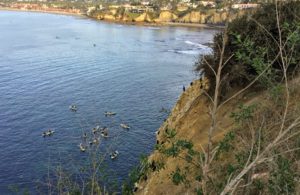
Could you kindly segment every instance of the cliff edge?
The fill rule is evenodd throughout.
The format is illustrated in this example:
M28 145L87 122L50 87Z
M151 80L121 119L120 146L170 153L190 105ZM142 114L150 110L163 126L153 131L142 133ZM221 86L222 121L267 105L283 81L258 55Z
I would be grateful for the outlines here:
M205 146L207 142L207 131L210 126L209 105L209 101L204 92L203 81L195 80L190 87L188 87L186 91L182 93L173 109L172 110L168 118L157 131L157 144L163 145L165 144L169 144L167 140L166 131L172 129L176 131L176 137L181 139L188 140L192 142L196 150L201 151L201 147ZM148 160L151 165L152 170L147 179L139 183L136 194L142 195L175 194L194 194L195 192L193 187L187 188L183 185L176 185L172 182L171 173L175 171L177 167L188 169L186 168L190 166L185 159L169 157L167 157L156 150L151 155ZM219 130L213 135L215 140L220 140L223 136L234 124L233 120L230 116L233 111L233 108L237 107L238 103L242 101L246 104L253 102L256 98L248 96L241 96L231 103L228 104L222 108L219 113ZM196 180L191 186L198 186ZM159 168L158 166L163 164L163 168ZM190 168L189 171L194 172Z

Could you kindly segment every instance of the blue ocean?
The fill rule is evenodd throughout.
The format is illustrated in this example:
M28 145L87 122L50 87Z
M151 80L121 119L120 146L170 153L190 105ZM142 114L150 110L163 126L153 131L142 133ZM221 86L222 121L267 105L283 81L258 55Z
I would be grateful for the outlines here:
M201 54L206 54L212 51L206 44L211 43L216 30L196 28L133 26L100 22L82 17L67 16L39 13L0 11L0 171L0 194L13 194L11 186L17 186L22 189L26 188L33 193L37 190L34 186L41 185L53 177L53 170L59 166L77 170L90 158L88 153L80 152L78 145L82 142L82 134L86 133L92 137L92 128L98 125L102 127L107 126L109 130L109 138L102 141L99 147L104 150L110 151L119 150L118 158L112 161L108 156L104 161L109 171L109 176L119 183L127 178L129 172L138 163L140 154L149 154L153 151L155 143L155 133L169 113L159 111L163 108L170 110L175 103L182 91L182 86L188 86L191 81L197 77L193 70L195 62ZM56 132L51 137L42 137L42 132L50 128ZM103 114L107 111L117 112L115 116L107 117ZM68 107L72 104L77 105L77 112L71 112ZM130 130L125 130L120 127L121 123L129 124Z

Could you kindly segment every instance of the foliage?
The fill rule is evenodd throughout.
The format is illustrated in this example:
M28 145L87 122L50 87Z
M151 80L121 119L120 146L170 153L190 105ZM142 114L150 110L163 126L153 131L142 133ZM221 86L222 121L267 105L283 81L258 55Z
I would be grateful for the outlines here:
M166 133L167 138L174 138L176 135L177 134L175 129L166 129L165 133Z
M137 182L141 179L147 180L147 174L149 173L151 166L151 165L148 161L148 159L146 155L141 155L139 164L135 167L132 170L129 174L129 176L127 180L123 182L122 189L122 194L129 195L133 194L135 187L136 182ZM162 166L164 165L159 165Z
M182 173L180 169L177 167L176 170L171 173L172 177L172 181L175 185L179 185L179 184L187 182L186 181L186 177L185 173Z
M199 195L203 195L203 192L201 188L197 188L196 190L196 194Z
M220 141L218 145L219 145L218 150L216 156L217 154L217 158L221 153L228 152L229 152L229 150L233 148L231 141L232 143L232 141L235 137L235 133L232 131L228 132L224 137L223 140Z
M237 108L241 111L237 112L233 112L232 111L231 116L235 121L236 123L240 123L250 119L253 117L253 113L256 107L256 105L244 106L246 105L241 105Z
M190 141L184 140L182 140L178 139L180 140L171 141L170 146L168 147L161 146L159 149L159 151L167 156L177 157L183 150L187 150L188 155L187 155L186 159L189 160L189 157L195 155L196 153L193 149L193 145Z
M282 27L279 32L276 17L276 8L274 4L268 4L264 6L251 16L244 15L228 24L226 44L223 57L224 61L228 61L222 70L222 82L220 87L221 91L220 97L224 98L236 88L242 88L246 86L251 82L259 75L263 72L265 73L258 79L257 88L265 88L270 86L275 82L281 82L283 75L282 67L284 63L277 57L280 50L279 40L281 35L281 40L284 44L282 49L288 55L286 60L289 64L288 69L288 74L293 75L299 71L300 49L300 4L297 2L290 2L286 3L279 3L278 10L279 14L279 20ZM196 65L196 69L201 75L205 75L211 82L209 94L214 94L215 76L212 70L217 71L220 59L223 38L224 33L222 32L215 35L213 49L213 54L200 57Z
M277 84L275 85L270 88L270 92L269 93L272 100L276 103L280 103L284 102L282 98L283 97L283 93L284 89L282 85Z
M8 188L12 193L16 194L29 195L30 193L28 189L26 188L22 189L24 188L21 188L17 185L9 185Z
M271 194L291 194L295 193L295 182L294 180L295 176L294 172L291 167L291 161L283 156L279 155L276 159L276 166L272 172L271 171L271 176L269 180L269 190Z

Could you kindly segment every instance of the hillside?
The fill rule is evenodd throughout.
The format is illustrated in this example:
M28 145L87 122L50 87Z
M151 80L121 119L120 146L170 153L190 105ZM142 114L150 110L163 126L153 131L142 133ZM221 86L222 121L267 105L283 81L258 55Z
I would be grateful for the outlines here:
M219 11L215 9L213 9L206 11L190 11L180 12L176 13L172 11L162 11L155 14L146 12L141 14L128 12L119 12L116 10L112 10L98 11L96 10L89 14L88 16L96 19L103 20L119 22L126 22L133 23L131 22L139 23L143 23L162 24L171 23L194 24L202 24L219 25L223 25L227 19L227 12L223 11ZM228 16L230 21L236 18L253 12L254 10L240 10L233 13Z
M181 95L171 112L168 118L157 131L157 143L162 144L168 144L165 132L168 129L175 129L177 133L175 137L182 139L191 140L196 150L201 150L201 144L203 148L207 143L207 130L210 124L210 119L208 114L209 110L208 100L204 94L202 89L200 89L200 80L195 80L191 86ZM165 164L165 168L152 172L147 180L142 182L139 184L140 188L137 192L137 194L181 194L188 193L193 194L197 183L190 184L194 187L187 188L183 185L175 186L170 178L171 173L175 170L177 166L181 167L192 166L184 160L179 158L168 157L156 150L149 158L149 162L156 164L162 162ZM214 140L220 140L226 132L234 127L234 121L230 116L240 103L244 103L245 105L249 105L260 100L262 97L255 95L248 94L248 95L241 96L226 106L219 112L220 123L219 131L214 134Z
M300 190L299 186L300 168L300 105L298 101L300 97L299 68L300 60L299 56L300 40L299 12L300 6L296 1L288 3L271 4L264 7L250 17L242 17L229 24L225 31L215 36L213 47L214 53L200 58L196 65L197 69L202 77L191 85L187 90L183 92L167 119L157 132L157 142L155 150L143 165L139 183L135 185L136 194L277 194L298 194Z
M195 80L193 86L191 86L184 92L182 94L171 112L169 117L157 131L157 144L168 145L169 143L169 139L166 134L166 129L175 129L177 133L174 139L189 140L194 144L195 150L200 150L207 145L207 131L210 119L208 114L209 110L208 100L200 87L200 80ZM193 180L193 177L197 174L193 166L184 159L176 157L168 157L157 150L155 150L148 159L152 169L148 175L147 179L140 182L136 194L140 195L165 194L195 194L195 189L201 184L195 180L187 186L182 184L180 185L175 185L172 181L172 175L178 167L182 169L188 169L189 175L187 179ZM223 140L224 134L237 127L231 114L238 110L239 105L243 104L244 106L255 105L261 105L262 108L273 106L273 101L267 92L256 93L252 91L248 91L243 95L241 95L220 110L218 118L219 118L219 129L213 136L213 140L216 142ZM290 103L291 107L299 109L298 101L300 97L300 78L291 81L291 90L293 91ZM294 171L300 173L300 165L299 159L293 163ZM300 185L296 183L296 191L300 193ZM157 167L161 164L164 164L163 168ZM276 117L270 117L274 119Z

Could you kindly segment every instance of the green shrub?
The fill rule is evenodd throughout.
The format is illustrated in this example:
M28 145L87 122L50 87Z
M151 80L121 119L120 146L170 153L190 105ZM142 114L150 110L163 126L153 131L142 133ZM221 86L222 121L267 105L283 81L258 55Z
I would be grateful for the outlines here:
M265 75L261 77L256 85L257 89L268 87L274 82L278 82L282 81L283 74L282 67L282 60L276 56L280 50L278 46L280 37L277 25L276 14L276 8L274 4L267 4L257 11L250 17L246 15L234 20L228 24L227 36L228 38L226 42L223 62L229 59L227 64L222 70L222 78L220 98L225 98L233 89L245 87L255 78L266 69ZM278 6L280 26L284 53L284 59L289 60L288 73L294 75L299 71L300 51L300 2L291 2L285 3L281 2ZM209 95L214 94L215 77L211 67L217 71L220 59L223 36L223 32L215 34L212 55L201 56L196 64L196 69L201 75L205 75L210 81ZM270 67L268 65L275 60ZM228 58L234 54L230 59ZM210 67L206 62L212 66Z
M166 129L165 133L166 133L167 138L169 138L170 139L175 137L177 133L175 129Z
M252 105L248 106L241 105L237 108L239 108L239 112L233 112L232 111L231 116L235 121L237 123L241 123L252 118L253 116L254 111L256 107L256 105Z
M186 181L186 177L184 173L181 173L181 170L178 168L175 169L177 170L171 173L172 177L172 181L175 185L179 185L179 184L187 182Z
M278 156L276 160L276 167L275 167L273 172L271 172L271 176L269 180L269 190L271 194L294 194L295 190L295 185L294 178L295 176L294 172L291 167L291 163L290 160L285 158L281 156Z

